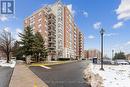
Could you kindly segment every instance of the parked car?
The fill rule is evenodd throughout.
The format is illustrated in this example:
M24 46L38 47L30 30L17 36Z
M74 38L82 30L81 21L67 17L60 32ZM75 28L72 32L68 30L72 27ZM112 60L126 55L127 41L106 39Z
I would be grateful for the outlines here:
M115 64L120 65L128 65L130 63L126 60L121 59L119 60L115 60Z
M115 63L115 61L111 61L111 64L114 65Z
M130 64L130 60L128 60L129 65Z
M103 58L103 64L109 65L113 63L110 61L113 61L109 58ZM101 60L99 60L99 63L101 63Z
M111 64L111 60L103 60L103 63L106 64Z

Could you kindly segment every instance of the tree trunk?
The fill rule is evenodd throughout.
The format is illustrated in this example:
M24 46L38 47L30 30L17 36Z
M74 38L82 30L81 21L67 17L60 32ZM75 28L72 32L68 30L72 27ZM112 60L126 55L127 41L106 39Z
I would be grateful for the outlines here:
M39 62L39 59L37 55L37 62Z
M36 62L38 62L38 55L36 53L35 58L36 56Z
M7 58L7 63L9 63L10 57L9 58L9 53L6 54Z

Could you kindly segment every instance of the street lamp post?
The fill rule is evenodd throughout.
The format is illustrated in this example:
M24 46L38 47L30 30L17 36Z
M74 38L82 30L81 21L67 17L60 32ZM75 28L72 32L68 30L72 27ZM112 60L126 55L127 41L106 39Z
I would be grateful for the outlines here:
M101 66L100 70L104 70L103 65L103 38L104 32L105 32L103 28L100 30L101 38Z
M112 60L114 57L114 50L112 50Z

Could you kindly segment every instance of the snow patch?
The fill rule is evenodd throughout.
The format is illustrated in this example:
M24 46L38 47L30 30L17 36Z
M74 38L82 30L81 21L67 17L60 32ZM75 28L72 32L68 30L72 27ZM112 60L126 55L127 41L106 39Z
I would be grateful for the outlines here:
M93 87L130 87L130 65L104 65L104 67L105 71L101 71L100 69L100 65L96 65L90 64L89 65L84 72L85 76L85 77L87 80L92 86ZM93 86L96 85L98 86ZM99 78L101 79L98 79Z
M2 66L14 68L15 67L16 61L15 60L11 60L8 64L6 60L0 60L0 66Z

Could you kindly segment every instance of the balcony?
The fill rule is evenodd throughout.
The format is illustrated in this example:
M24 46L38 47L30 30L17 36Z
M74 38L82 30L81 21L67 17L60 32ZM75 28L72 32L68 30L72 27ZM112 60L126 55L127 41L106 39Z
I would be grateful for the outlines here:
M56 31L55 29L48 29L49 34L50 33L54 33L55 35Z
M49 17L48 20L50 21L54 21L55 23L56 19L52 17Z
M54 39L52 40L48 40L48 43L56 43L56 40Z
M48 19L55 19L55 16L52 14L51 13L48 17Z
M49 24L48 29L55 29L57 27L55 26L50 26Z
M51 38L56 38L56 35L54 34L48 34L48 37Z
M49 21L48 26L56 26L56 24L51 22L51 24Z
M56 53L56 51L54 50L49 50L49 55L55 55Z
M48 36L54 35L55 37L56 35L56 33L55 33L48 31Z
M49 44L48 49L52 50L56 50L56 46L54 45L50 45Z

